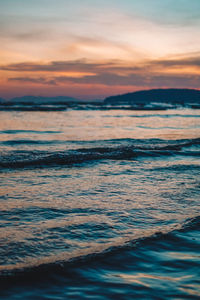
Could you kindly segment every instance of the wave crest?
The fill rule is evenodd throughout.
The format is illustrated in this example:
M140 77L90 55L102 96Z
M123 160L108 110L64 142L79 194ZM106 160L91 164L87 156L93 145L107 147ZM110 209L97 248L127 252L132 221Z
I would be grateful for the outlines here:
M58 151L54 152L46 151L11 151L1 156L0 165L1 168L15 168L49 166L65 165L66 166L74 164L80 164L85 162L89 162L103 160L128 160L137 159L141 157L153 157L178 155L193 156L199 156L200 152L198 149L194 151L187 148L200 145L200 138L196 139L173 141L147 140L142 141L136 140L118 141L119 144L115 146L108 146L109 141L105 141L106 145L107 146L85 148L81 148L74 150Z

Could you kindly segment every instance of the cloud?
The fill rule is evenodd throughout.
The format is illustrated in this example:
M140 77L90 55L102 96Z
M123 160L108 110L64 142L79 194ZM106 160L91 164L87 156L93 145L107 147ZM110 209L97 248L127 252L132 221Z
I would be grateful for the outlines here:
M53 61L49 63L45 64L40 64L28 62L19 63L6 65L7 66L0 66L0 70L12 71L23 72L29 71L34 72L54 72L75 71L86 71L96 70L104 66L108 66L112 65L112 62L108 63L109 64L101 63L94 63L88 62L83 59L79 59L81 60L63 61Z
M166 75L143 73L145 74L132 73L127 76L118 75L113 73L103 73L91 76L86 76L79 78L70 77L64 76L58 76L47 78L42 77L34 78L30 77L26 78L22 77L9 78L9 81L16 81L26 83L40 84L51 85L68 85L75 84L81 86L87 85L91 85L96 86L94 85L113 86L134 86L163 87L167 86L172 87L199 87L200 75L193 76L183 75Z
M63 86L76 85L80 87L89 86L87 85L113 87L122 86L126 87L131 86L166 87L184 87L199 88L200 73L194 71L194 68L200 68L200 53L190 54L190 57L182 57L178 56L174 58L169 58L157 60L150 60L136 65L132 62L125 62L118 60L102 61L89 61L84 59L65 61L54 61L47 63L34 63L26 62L1 66L0 69L6 71L18 73L18 76L9 76L8 81L11 82L20 82L25 84L57 86ZM27 77L23 75L27 73Z
M58 83L53 79L49 79L42 77L32 78L34 77L11 77L13 78L8 78L8 81L15 81L25 83L30 83L44 85L42 84L49 85L55 85Z
M198 56L193 57L177 58L173 59L169 59L159 60L152 62L152 64L164 67L179 66L187 66L200 67L200 54L196 55Z
M174 58L166 58L154 60L146 60L140 63L137 63L133 61L112 60L98 61L91 61L83 58L83 59L63 61L52 61L48 63L38 63L30 62L14 63L0 66L0 70L8 71L25 72L72 72L70 71L79 72L94 72L92 73L111 72L136 71L138 72L146 70L153 71L155 67L159 66L163 68L168 67L179 66L183 66L200 67L200 53L197 53L194 55L182 57L177 56Z
M8 16L2 15L0 12L0 37L1 39L12 40L22 42L22 41L30 43L32 41L34 42L49 39L52 37L52 29L50 30L47 26L45 27L40 24L39 24L37 19L32 19L31 17L27 18L21 17L23 16L18 17L14 16Z

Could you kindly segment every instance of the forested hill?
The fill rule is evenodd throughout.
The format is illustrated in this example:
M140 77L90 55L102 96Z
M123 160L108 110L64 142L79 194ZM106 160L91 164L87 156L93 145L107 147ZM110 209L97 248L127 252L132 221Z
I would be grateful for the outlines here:
M151 90L137 91L135 92L119 95L107 97L104 101L105 104L117 105L120 104L128 104L132 105L137 104L146 104L154 102L157 103L183 104L200 103L200 90L190 89L153 89Z

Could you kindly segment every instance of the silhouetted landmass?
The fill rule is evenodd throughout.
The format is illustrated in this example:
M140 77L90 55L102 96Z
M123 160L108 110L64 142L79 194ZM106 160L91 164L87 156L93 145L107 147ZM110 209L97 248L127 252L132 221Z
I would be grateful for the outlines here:
M136 91L138 92L128 93L126 94L107 97L104 101L105 104L113 105L117 105L122 104L133 105L146 106L147 104L154 103L163 104L161 103L175 105L173 104L181 105L194 104L194 106L200 104L200 92L199 90L191 89L151 89L153 90Z
M151 90L147 90L107 97L105 100L81 100L66 96L49 97L39 96L29 96L17 97L7 100L0 98L0 111L6 110L27 111L55 111L53 110L62 111L68 109L84 109L88 110L95 109L103 110L114 109L145 110L164 110L181 106L197 109L200 109L200 90L190 89L153 89Z

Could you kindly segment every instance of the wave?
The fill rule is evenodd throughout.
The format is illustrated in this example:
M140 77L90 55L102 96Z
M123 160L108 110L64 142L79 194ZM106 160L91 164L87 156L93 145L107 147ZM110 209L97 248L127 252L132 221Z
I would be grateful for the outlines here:
M66 111L67 109L67 107L65 106L44 106L40 105L36 106L18 106L12 105L14 106L0 106L0 111L15 111L32 112L44 112L61 111Z
M0 111L64 111L69 109L78 110L120 110L143 111L164 111L174 109L182 109L186 108L195 110L196 109L200 109L200 103L178 103L180 104L174 103L166 103L150 102L142 105L137 103L133 104L129 103L108 104L101 102L86 102L88 103L82 102L65 102L61 101L51 102L42 102L41 99L36 102L34 101L26 102L20 101L18 102L0 103Z
M168 111L167 110L165 114L160 114L156 113L152 114L153 113L146 114L148 113L142 114L127 115L126 118L152 118L156 117L163 118L178 118L176 117L185 118L200 118L200 114L183 114L173 113ZM123 114L117 115L115 115L115 118L121 118L125 116ZM111 115L105 115L104 118L113 118L113 116Z
M87 142L89 144L99 144L99 145L107 143L118 144L120 144L120 147L122 143L129 144L130 147L134 147L141 150L148 150L152 149L165 150L179 150L184 147L188 147L198 145L200 144L200 139L198 138L190 140L175 141L175 143L172 141L168 141L164 144L163 140L156 139L144 140L140 140L125 138L125 139L104 140L98 141L96 140ZM10 140L0 141L0 144L3 145L13 146L23 144L49 145L50 144L82 144L87 143L83 141L58 140L54 140L20 139L12 139ZM29 133L29 131L21 131L17 132L10 130L12 131L5 131L5 133L17 134L23 132L21 133ZM46 133L59 133L57 132L45 131L41 131L41 134ZM34 131L30 131L30 133L39 133L40 135L40 132ZM157 144L160 143L160 146ZM100 148L99 146L98 149Z
M46 131L42 130L2 130L4 131L0 131L0 134L21 134L25 133L32 134L57 134L63 132L61 131L56 131L44 130Z
M169 171L175 171L182 172L190 170L200 170L200 164L195 164L190 162L190 164L174 164L170 166L158 167L154 167L154 171L164 172Z
M155 243L164 241L165 247L175 240L177 238L177 234L190 232L194 230L198 230L200 225L200 215L198 215L186 220L180 224L174 225L170 227L164 228L160 231L155 231L151 230L141 231L138 235L131 238L119 238L113 242L108 243L104 245L100 245L94 247L90 250L85 249L83 250L78 250L71 253L61 253L58 255L56 255L39 259L34 258L29 261L23 263L19 263L10 265L6 265L0 266L0 283L7 282L8 279L14 280L21 280L23 276L26 281L27 276L30 276L31 280L35 276L36 278L45 276L43 274L53 274L64 271L68 265L76 265L80 266L81 263L87 263L92 260L97 260L107 256L112 255L112 256L116 253L136 248L144 247Z
M11 146L19 145L23 144L28 145L49 145L56 144L60 144L64 143L62 141L54 140L39 140L23 139L16 139L14 140L0 141L0 145L4 145Z
M122 141L118 140L117 146L109 145L109 141L104 141L106 146L83 148L80 148L75 150L55 151L41 151L37 150L33 151L28 150L26 151L10 151L1 155L0 164L0 168L14 168L54 166L65 166L87 162L91 162L103 160L136 160L142 157L154 157L178 155L187 156L200 156L200 152L197 148L193 151L190 147L200 145L200 138L195 139L174 141L152 140L124 140ZM33 142L37 144L37 141Z

